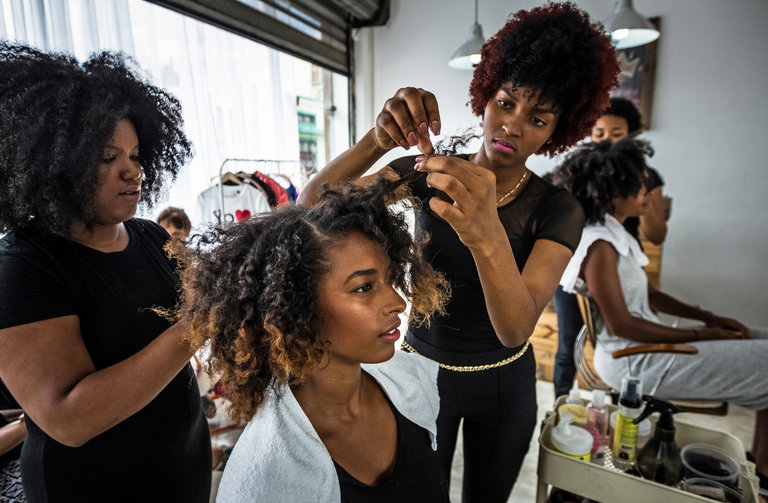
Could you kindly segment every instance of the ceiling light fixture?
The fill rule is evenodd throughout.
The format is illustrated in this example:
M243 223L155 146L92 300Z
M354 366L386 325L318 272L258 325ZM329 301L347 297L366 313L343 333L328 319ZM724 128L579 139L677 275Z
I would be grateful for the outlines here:
M481 49L485 42L481 25L478 22L478 0L475 0L475 20L470 32L469 38L458 48L449 61L449 67L456 69L472 69L474 65L480 62L481 58Z
M632 0L617 0L614 10L611 14L604 22L605 29L611 36L613 42L616 49L624 49L644 45L656 40L660 35L659 31L645 18L633 9Z

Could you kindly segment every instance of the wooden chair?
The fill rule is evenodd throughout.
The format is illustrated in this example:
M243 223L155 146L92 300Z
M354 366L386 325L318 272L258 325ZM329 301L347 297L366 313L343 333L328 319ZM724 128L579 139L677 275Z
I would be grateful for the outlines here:
M577 372L585 384L592 389L600 389L614 392L599 376L589 361L584 356L584 350L585 344L590 343L594 349L597 345L597 330L594 322L600 321L598 307L586 296L577 293L577 300L584 324L576 339L574 349L574 358ZM657 353L672 353L694 355L698 353L698 347L688 344L653 343L640 345L615 351L611 354L614 359L640 354ZM715 400L695 400L675 399L670 401L689 412L723 416L727 414L728 406L727 402ZM672 362L670 362L659 377L657 382L648 393L653 395L671 366Z

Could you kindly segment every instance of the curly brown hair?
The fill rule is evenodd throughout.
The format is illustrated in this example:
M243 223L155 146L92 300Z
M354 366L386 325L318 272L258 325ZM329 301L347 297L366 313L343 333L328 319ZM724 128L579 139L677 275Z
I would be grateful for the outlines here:
M487 103L505 82L511 82L517 87L525 87L539 93L538 100L543 103L552 103L561 114L550 143L543 145L537 153L552 156L563 152L586 136L609 103L609 92L617 83L617 77L620 70L615 51L601 24L592 22L587 14L570 2L548 4L527 11L521 10L514 14L500 30L486 42L482 49L480 63L476 66L470 88L472 110L478 116L482 116Z
M362 188L348 183L323 189L319 203L311 207L301 205L281 207L271 214L242 222L224 229L215 229L192 238L193 248L187 249L178 243L168 245L184 265L181 274L185 297L177 312L178 319L187 324L191 343L197 345L210 341L208 371L221 379L230 403L230 415L240 420L250 420L262 404L270 386L300 384L323 360L328 343L319 336L323 321L319 315L316 291L318 280L329 271L327 252L332 245L353 232L359 232L381 245L390 260L388 280L412 302L411 318L417 323L428 322L432 313L441 311L448 295L448 283L423 258L421 248L424 240L411 237L404 215L389 208L397 183L380 177L376 183Z

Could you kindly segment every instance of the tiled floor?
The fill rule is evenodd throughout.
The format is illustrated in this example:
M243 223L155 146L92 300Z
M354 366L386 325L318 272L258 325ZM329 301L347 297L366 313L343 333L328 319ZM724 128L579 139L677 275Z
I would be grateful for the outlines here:
M741 440L747 450L751 447L753 426L755 417L755 412L736 406L730 405L728 415L723 417L719 417L685 413L674 416L678 419L709 428L716 429L729 432ZM510 503L534 503L536 496L539 426L534 434L518 480L508 501ZM462 462L463 456L461 437L460 433L453 462L450 494L452 502L457 503L461 502L461 483L463 466ZM545 413L553 407L554 401L553 386L551 382L543 381L538 381L537 386L538 404L538 425L543 420ZM589 396L589 392L584 392L584 398Z

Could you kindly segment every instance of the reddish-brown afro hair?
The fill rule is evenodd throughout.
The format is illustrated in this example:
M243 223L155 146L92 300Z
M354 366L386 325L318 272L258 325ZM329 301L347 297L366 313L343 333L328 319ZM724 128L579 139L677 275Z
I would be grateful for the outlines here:
M538 153L552 156L564 151L586 136L609 102L609 91L616 85L619 67L615 51L601 24L590 20L589 16L570 2L548 4L528 11L520 10L483 46L480 63L476 66L470 89L472 111L481 118L488 102L505 82L512 82L517 87L524 87L540 93L539 102L553 104L561 114L550 143L544 145Z

